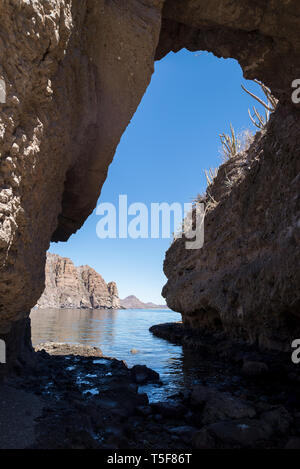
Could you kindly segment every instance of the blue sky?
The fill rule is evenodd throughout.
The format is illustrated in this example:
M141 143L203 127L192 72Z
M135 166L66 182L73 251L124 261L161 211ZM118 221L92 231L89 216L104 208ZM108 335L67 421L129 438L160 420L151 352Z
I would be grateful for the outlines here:
M191 53L183 50L176 54L171 53L161 61L157 62L151 83L136 113L122 138L113 161L109 169L108 177L103 187L100 202L109 202L118 206L118 194L127 194L129 203L142 202L149 206L151 202L179 202L183 204L190 201L199 193L204 192L206 185L204 170L221 164L219 133L228 132L230 121L238 132L247 128L254 130L248 115L248 108L254 105L254 100L241 90L241 83L260 96L257 84L243 80L241 68L235 60L227 59L219 59L206 52ZM166 280L162 269L165 252L171 244L171 239L97 239L96 226L100 218L94 211L79 231L71 237L67 243L52 243L49 251L71 258L76 265L88 264L100 273L107 282L113 280L117 282L120 298L133 294L142 300L162 303L161 290Z

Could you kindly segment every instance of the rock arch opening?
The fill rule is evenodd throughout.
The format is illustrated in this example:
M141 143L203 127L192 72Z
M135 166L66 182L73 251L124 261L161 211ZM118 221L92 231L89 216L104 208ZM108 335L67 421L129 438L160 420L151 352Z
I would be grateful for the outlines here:
M0 337L7 342L8 367L30 353L29 312L43 290L45 256L50 240L65 240L80 227L95 205L119 140L136 109L151 78L154 60L184 47L190 50L207 50L220 57L231 57L238 60L247 79L257 78L269 86L280 102L267 134L260 143L264 158L252 168L250 178L224 202L227 213L232 213L232 205L237 208L232 223L256 223L262 228L257 237L264 240L261 246L257 240L245 255L251 259L251 271L239 264L233 272L227 296L221 286L225 271L221 265L211 267L216 279L217 291L205 292L215 297L213 307L232 317L238 304L236 295L242 294L244 315L257 336L272 334L272 311L285 303L285 310L298 307L297 291L296 251L298 231L296 220L299 165L299 109L291 101L291 82L300 76L299 2L295 0L286 3L276 0L271 4L257 0L214 1L192 0L183 3L179 0L118 1L112 2L89 0L71 3L61 0L55 0L50 6L42 0L34 3L7 1L0 13L2 46L0 52L0 79L5 81L6 101L0 112L1 148L1 242ZM166 271L169 278L166 294L171 307L177 305L172 282L177 282L176 269L170 252L166 261ZM270 214L270 226L261 212L249 209L247 219L241 209L247 206L250 197L253 207L267 206ZM254 268L259 268L266 281L260 289L250 279ZM271 324L267 332L263 329L261 319L267 317ZM267 279L277 277L276 287L269 289ZM19 30L20 21L29 32L25 38ZM189 308L182 302L183 314ZM191 305L195 311L199 305Z

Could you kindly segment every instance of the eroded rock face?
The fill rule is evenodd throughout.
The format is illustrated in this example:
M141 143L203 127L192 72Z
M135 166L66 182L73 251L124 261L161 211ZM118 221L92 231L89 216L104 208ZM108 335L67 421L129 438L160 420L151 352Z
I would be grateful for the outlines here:
M55 254L47 253L45 289L37 304L37 308L77 308L110 309L116 309L120 307L117 287L115 282L106 283L100 274L90 267L86 266L75 267L72 261L68 258L64 258Z
M238 58L246 77L262 79L283 102L289 102L291 80L300 77L299 0L266 2L261 0L216 0L208 2L204 0L136 0L108 2L104 0L38 0L31 2L24 0L2 0L0 12L0 77L6 84L6 104L0 104L0 150L1 156L0 179L1 183L0 198L1 223L0 232L0 337L7 337L12 329L12 322L25 320L42 292L44 285L44 268L49 241L65 240L78 229L94 208L117 145L146 89L153 71L154 58L160 58L170 51L186 47L191 50L210 50L218 56ZM294 123L299 118L288 105L284 115L286 121L291 117ZM284 139L282 149L288 159L293 157L284 149L289 140ZM290 174L293 170L288 165L282 169ZM281 132L281 123L278 118L276 131ZM287 279L281 274L282 283L287 285ZM290 297L284 300L289 310ZM276 249L271 238L269 248ZM273 167L279 167L276 159Z
M124 2L120 0L109 2L102 0L42 0L31 2L24 0L2 0L0 11L0 77L6 84L6 104L0 104L0 150L1 156L0 179L1 224L0 231L0 264L1 274L0 297L0 337L6 338L13 330L12 323L27 318L31 307L36 303L44 288L44 270L49 240L65 240L80 227L95 205L119 140L137 107L150 80L160 28L162 2L158 0Z
M156 57L161 58L171 50L176 52L184 47L191 51L204 50L212 52L217 56L225 58L232 57L238 60L246 78L251 79L258 78L266 84L271 87L273 93L282 99L290 101L291 82L299 75L300 61L299 52L300 48L299 25L300 4L295 0L284 2L277 0L273 0L269 2L262 0L206 0L166 0L163 9L162 27Z

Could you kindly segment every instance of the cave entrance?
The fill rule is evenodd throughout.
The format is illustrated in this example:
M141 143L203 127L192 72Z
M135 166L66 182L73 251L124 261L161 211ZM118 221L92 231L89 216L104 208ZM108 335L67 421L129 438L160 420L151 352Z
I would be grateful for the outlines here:
M254 133L254 129L247 110L253 106L253 98L241 89L242 84L262 98L263 94L258 84L244 80L239 64L233 59L220 59L207 52L189 52L185 49L175 54L171 53L155 64L155 73L144 97L130 125L123 136L105 182L99 202L108 202L118 208L118 196L126 194L129 203L142 203L149 207L151 203L183 204L191 201L206 190L207 182L205 170L215 173L224 160L219 134L230 133L230 124L235 130L237 137L248 131ZM88 265L101 275L106 282L116 281L121 299L133 295L145 303L162 304L161 290L166 281L162 268L165 253L172 241L172 231L169 239L162 239L162 229L158 238L151 238L150 225L148 238L131 239L130 236L120 238L116 229L116 236L98 239L96 229L99 218L96 208L82 228L66 242L52 243L50 252L71 259L76 266ZM75 290L71 277L65 276L66 291L59 290L62 306L67 307L76 304L79 289ZM34 342L38 342L40 321L35 320L33 316ZM55 297L55 292L41 302L45 308L47 298ZM93 297L90 307L95 305ZM76 302L71 296L76 294ZM85 301L82 307L88 307Z

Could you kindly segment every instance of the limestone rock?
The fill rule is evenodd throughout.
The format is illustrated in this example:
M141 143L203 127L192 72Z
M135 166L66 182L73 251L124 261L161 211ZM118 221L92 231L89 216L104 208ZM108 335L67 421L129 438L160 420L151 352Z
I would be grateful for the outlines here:
M92 308L96 309L100 308L115 309L119 308L118 290L115 282L105 283L104 279L95 270L88 266L75 267L73 263L70 259L61 257L55 254L47 253L46 272L46 284L44 292L38 302L36 307L43 308Z

